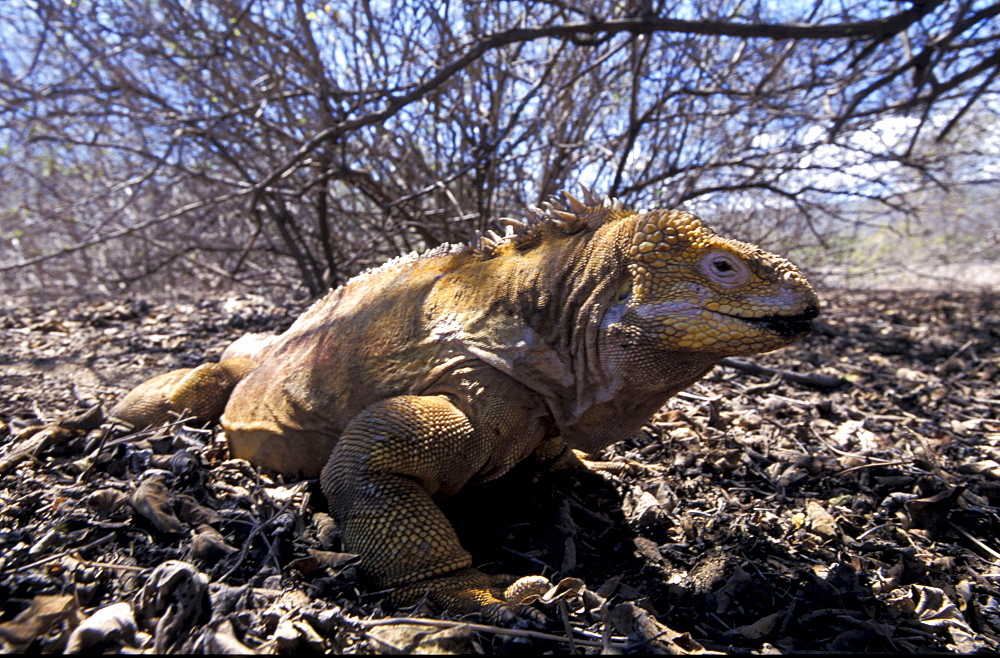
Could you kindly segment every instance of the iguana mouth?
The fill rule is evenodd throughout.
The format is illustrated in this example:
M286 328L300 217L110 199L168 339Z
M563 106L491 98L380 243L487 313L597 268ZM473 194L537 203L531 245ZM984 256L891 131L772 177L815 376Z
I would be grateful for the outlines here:
M812 328L812 322L819 314L819 309L814 306L799 314L793 315L774 315L751 318L736 316L732 316L743 321L774 332L785 338L791 338L809 333Z

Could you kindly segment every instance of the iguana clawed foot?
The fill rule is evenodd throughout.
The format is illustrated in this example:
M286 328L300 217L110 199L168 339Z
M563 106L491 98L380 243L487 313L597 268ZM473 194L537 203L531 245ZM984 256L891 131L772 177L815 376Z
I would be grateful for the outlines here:
M446 575L425 580L415 584L398 588L392 596L393 602L399 606L415 605L423 598L455 615L480 614L487 622L506 626L526 623L535 626L543 626L547 618L541 611L532 606L531 602L551 588L551 583L542 576L517 577L506 575L489 575L472 568L466 568Z
M657 465L646 464L630 459L596 460L581 450L572 449L568 448L550 464L549 471L587 471L605 473L619 477L623 475L648 476L660 475L665 469Z

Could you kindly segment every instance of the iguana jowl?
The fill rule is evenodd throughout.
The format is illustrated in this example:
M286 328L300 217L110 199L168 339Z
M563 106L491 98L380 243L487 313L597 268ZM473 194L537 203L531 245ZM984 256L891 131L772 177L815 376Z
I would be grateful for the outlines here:
M568 206L551 205L525 221L505 220L506 234L492 233L469 246L444 246L418 256L400 257L353 279L316 303L281 336L245 337L226 350L220 363L161 375L132 390L112 411L113 416L143 427L169 419L169 413L190 410L204 420L220 419L233 456L291 476L319 477L348 551L360 554L365 572L381 587L396 587L399 600L425 595L454 613L480 612L497 621L524 612L504 589L511 579L478 572L434 500L457 492L468 484L494 479L533 453L557 454L559 445L591 453L634 434L667 399L705 375L722 357L772 351L805 335L818 311L818 297L792 263L757 247L718 236L690 214L675 210L630 211L614 201L590 198L584 203L567 194Z

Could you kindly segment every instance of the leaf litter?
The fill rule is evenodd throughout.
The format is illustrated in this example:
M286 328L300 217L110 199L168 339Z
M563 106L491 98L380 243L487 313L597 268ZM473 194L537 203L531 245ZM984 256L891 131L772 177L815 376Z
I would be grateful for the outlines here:
M227 344L246 331L281 331L303 310L304 303L249 295L221 300L80 301L43 307L0 306L0 647L6 652L323 653L591 653L996 652L1000 647L1000 298L994 293L834 292L814 334L791 348L750 360L732 360L668 404L641 433L595 457L629 465L609 474L558 472L541 476L529 465L442 503L479 566L492 573L543 574L555 585L535 601L550 621L541 629L492 627L476 619L450 619L425 606L396 611L362 579L355 556L346 553L316 483L286 481L229 458L219 430L178 423L138 435L108 424L98 411L148 376L214 359Z

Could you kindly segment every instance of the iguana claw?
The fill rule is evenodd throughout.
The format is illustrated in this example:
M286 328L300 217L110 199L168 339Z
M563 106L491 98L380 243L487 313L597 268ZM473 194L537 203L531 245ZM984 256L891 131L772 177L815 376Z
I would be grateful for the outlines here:
M516 579L508 575L488 575L471 567L396 589L391 599L394 604L401 607L415 604L424 599L454 615L476 614L493 624L508 626L526 624L539 627L545 625L548 617L530 604L551 587L551 583L546 578L539 576L529 576Z

